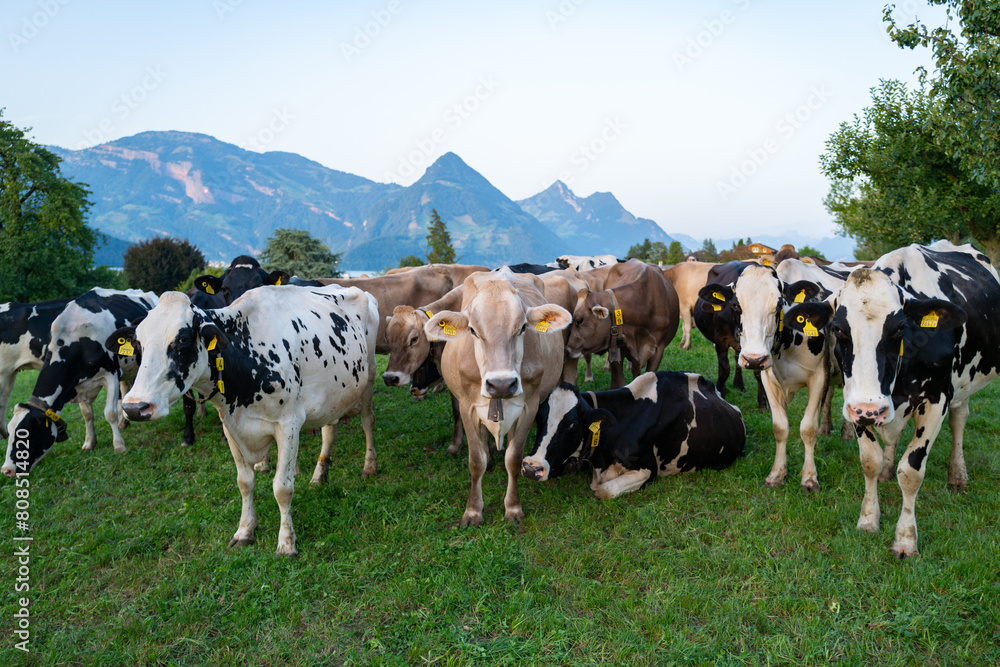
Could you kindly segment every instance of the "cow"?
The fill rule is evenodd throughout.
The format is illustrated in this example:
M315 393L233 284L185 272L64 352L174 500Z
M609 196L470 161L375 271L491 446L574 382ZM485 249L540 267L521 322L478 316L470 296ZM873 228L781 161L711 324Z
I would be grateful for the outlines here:
M693 262L684 262L668 267L662 268L663 273L673 286L678 295L680 314L682 321L682 337L680 345L681 349L688 350L691 346L691 332L694 325L694 311L698 298L698 292L708 281L708 275L710 270L715 264L707 262Z
M784 484L787 476L788 406L797 391L807 388L808 402L798 429L805 449L801 476L801 488L810 493L820 489L815 462L815 448L820 418L831 375L832 337L811 329L804 331L784 327L782 320L785 308L796 303L824 298L843 284L843 277L836 276L831 269L823 270L795 259L786 259L776 268L766 265L746 266L731 285L708 283L699 293L700 298L712 305L713 312L733 321L739 349L738 362L740 367L760 373L771 413L776 446L773 466L765 481L767 487L776 488Z
M121 405L131 421L146 421L163 418L181 395L194 388L208 396L219 412L236 466L242 505L240 524L229 546L253 544L257 521L254 505L254 464L267 454L273 440L279 449L272 489L281 514L277 548L278 555L297 555L296 540L290 512L300 430L323 425L323 449L313 480L325 473L338 419L360 414L366 442L364 475L375 474L376 460L373 437L374 340L378 326L378 307L374 297L358 289L335 286L316 288L263 286L249 291L230 305L214 311L198 309L182 292L168 292L137 327L120 329L107 339L108 349L115 349L118 339L128 340L143 357L140 369Z
M265 285L289 285L290 277L287 272L280 270L268 272L264 271L256 259L247 255L242 255L233 259L230 265L224 272L221 278L216 276L204 275L196 278L194 282L195 288L210 295L221 295L225 304L230 304L248 290Z
M54 443L67 440L66 426L61 414L67 402L78 402L85 417L91 411L90 406L102 387L106 390L104 416L111 427L115 452L125 452L125 444L120 432L118 406L121 391L120 382L128 383L135 374L137 365L135 358L120 360L105 350L104 342L111 333L143 317L157 302L156 294L134 290L122 291L95 288L72 300L52 322L49 342L44 354L44 360L31 395L27 402L18 404L8 425L9 436L6 456L2 471L7 476L31 470L48 452ZM96 443L92 420L82 449L91 450Z
M622 355L632 363L633 374L638 375L644 366L646 371L655 371L661 362L665 347L673 338L678 327L679 313L677 293L659 268L633 259L613 266L605 282L605 288L601 293L582 288L578 293L573 312L573 324L566 346L568 354L574 358L607 351L612 373L611 388L625 386Z
M606 391L581 393L573 384L565 383L551 393L538 409L535 449L522 463L522 476L541 481L554 478L583 461L589 461L593 467L592 488L599 499L609 499L641 488L657 476L666 476L705 468L724 469L743 453L746 436L745 426L739 409L723 400L712 383L700 375L673 371L641 374L625 387Z
M879 530L880 518L877 484L892 478L896 445L910 417L914 420L915 432L895 470L903 499L891 552L901 559L918 554L915 500L925 475L927 457L947 414L953 442L947 482L954 490L963 490L968 480L962 444L970 397L1000 374L1000 279L986 256L968 245L956 246L944 240L928 246L913 245L895 250L877 259L872 269L860 268L852 273L841 290L822 303L802 303L785 312L785 326L800 329L830 327L836 341L835 351L844 377L844 417L855 425L866 486L857 528L874 533ZM881 436L886 449L880 450L876 433Z
M562 268L570 268L579 271L585 271L599 267L617 264L620 260L615 255L582 256L564 255L556 259L557 264Z
M464 283L461 311L447 310L435 313L424 326L427 337L447 341L442 357L442 374L449 389L458 399L463 423L468 441L471 487L465 510L460 521L461 526L479 526L483 520L482 480L488 457L487 435L491 434L499 450L506 435L511 434L504 458L508 481L504 503L506 520L518 524L524 518L518 488L524 446L539 404L559 383L564 357L561 330L570 324L571 316L563 307L546 302L541 281L533 275L518 274L502 269L494 272L471 274Z
M563 267L559 265L552 266L550 265L543 265L528 263L520 263L516 264L505 265L514 273L525 274L542 275L549 272L558 270Z
M397 305L417 306L431 302L442 297L462 282L470 274L479 271L488 271L486 267L475 265L454 265L432 264L412 269L406 272L370 278L347 279L343 278L318 278L318 282L326 285L355 286L371 294L377 299L380 310L380 323L377 340L376 352L380 354L388 354L391 349L386 337L386 327Z

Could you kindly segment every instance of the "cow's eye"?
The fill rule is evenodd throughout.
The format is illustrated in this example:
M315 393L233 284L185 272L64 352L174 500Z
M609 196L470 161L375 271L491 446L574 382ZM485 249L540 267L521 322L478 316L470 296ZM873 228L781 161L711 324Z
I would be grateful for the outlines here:
M847 338L846 332L838 324L834 323L831 328L834 334L837 339L843 339Z
M412 336L408 343L409 346L413 346L417 344L418 340L419 340L417 336Z
M191 339L190 335L186 333L183 333L178 336L176 340L176 344L180 347L186 347L191 344Z
M574 324L577 326L582 326L583 320L583 318L582 317L578 317L577 319L576 317Z
M522 335L525 333L526 329L526 324L523 324L522 327L519 332L518 335Z
M475 337L478 338L478 334L476 333L475 329L470 326L469 329L470 334Z

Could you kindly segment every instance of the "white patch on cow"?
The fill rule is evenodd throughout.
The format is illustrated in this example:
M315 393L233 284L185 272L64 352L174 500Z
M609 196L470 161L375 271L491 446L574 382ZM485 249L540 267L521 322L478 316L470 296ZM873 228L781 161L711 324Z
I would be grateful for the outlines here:
M603 500L614 498L620 495L638 490L647 482L654 472L648 469L628 470L621 465L616 463L598 476L599 481L594 489L596 497Z
M542 468L543 472L540 481L547 480L551 466L547 460L548 448L557 432L560 425L565 417L578 403L577 395L571 390L556 388L549 396L548 401L549 411L546 423L546 431L534 454L524 459L525 464Z
M636 400L648 400L655 403L658 399L657 388L658 378L654 372L649 372L641 375L636 378L630 383L626 387Z
M745 367L744 359L770 356L778 327L777 316L781 294L781 284L769 267L752 265L745 269L733 286L734 295L742 311L741 318L742 329L739 340L741 348L740 363Z

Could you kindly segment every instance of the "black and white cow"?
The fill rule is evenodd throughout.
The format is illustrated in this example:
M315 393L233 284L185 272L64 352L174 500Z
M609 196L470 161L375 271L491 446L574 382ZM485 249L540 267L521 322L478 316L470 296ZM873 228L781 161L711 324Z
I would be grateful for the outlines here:
M66 427L60 415L67 402L79 402L84 415L102 387L106 389L105 418L111 426L115 451L124 452L125 448L119 427L120 382L127 382L135 375L137 364L134 359L120 360L105 349L104 344L108 336L117 329L129 325L144 316L158 301L154 293L136 290L120 291L95 288L69 302L51 324L49 342L44 354L45 358L29 401L16 405L8 427L9 435L6 457L1 471L7 476L30 470L50 449L55 442L66 440ZM91 419L83 449L92 449L96 441Z
M866 489L857 528L871 532L878 532L881 517L876 484L892 477L897 442L911 417L916 429L896 470L903 499L892 549L899 559L918 553L915 500L924 477L928 453L948 414L953 440L948 476L950 488L963 489L968 481L962 444L970 397L1000 374L1000 279L986 256L967 245L958 247L943 241L927 246L912 245L883 255L871 269L860 268L853 272L841 290L825 302L801 304L785 312L785 327L830 327L837 341L835 350L844 375L844 416L856 426ZM875 432L881 435L886 449L881 451Z
M593 465L592 488L598 498L607 499L639 489L657 476L666 476L705 468L722 469L731 465L744 449L746 433L740 410L723 400L712 383L701 375L671 371L641 374L625 387L606 391L580 393L575 385L563 382L539 408L536 419L537 432L535 451L523 460L522 475L540 481L556 477L583 460Z
M372 396L376 369L374 352L379 320L376 298L358 289L335 286L312 288L285 286L254 288L225 308L209 311L195 308L185 294L170 292L163 295L157 307L133 330L123 328L108 339L108 347L114 349L120 339L130 340L143 359L131 390L123 399L123 408L131 421L145 421L165 416L174 402L192 388L208 396L219 411L236 466L243 504L239 527L229 546L252 544L257 521L254 505L254 463L265 457L273 441L278 450L273 489L281 514L277 554L297 554L290 510L300 430L323 426L323 449L313 480L325 475L338 419L360 414L366 442L364 474L375 473Z
M247 255L235 257L221 277L206 275L201 276L194 281L195 288L212 296L221 295L225 304L229 304L241 296L247 291L265 285L289 285L291 278L287 272L279 270L267 272L262 269L257 259Z
M760 372L771 413L776 446L773 467L764 482L773 489L784 484L787 476L787 444L789 432L788 405L799 390L806 387L809 400L798 428L805 450L800 482L802 489L811 493L820 489L814 455L820 417L831 374L832 335L813 328L802 330L784 327L782 320L785 309L791 305L824 297L844 284L842 279L815 266L791 258L782 262L776 270L773 266L752 264L745 266L732 284L708 283L698 295L720 315L727 315L734 324L740 367Z

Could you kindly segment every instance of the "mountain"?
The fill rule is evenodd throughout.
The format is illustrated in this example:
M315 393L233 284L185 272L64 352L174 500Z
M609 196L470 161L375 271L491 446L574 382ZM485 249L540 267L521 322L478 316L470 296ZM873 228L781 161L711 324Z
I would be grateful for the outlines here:
M485 178L450 151L443 155L429 167L421 178L410 186L385 195L368 210L364 228L351 244L345 258L345 265L360 267L396 266L403 255L426 255L426 239L431 210L435 209L446 223L459 262L492 266L515 262L548 262L567 251L565 242L503 194Z
M612 193L598 192L584 198L578 197L563 181L556 181L551 187L534 196L517 202L523 210L535 217L544 225L564 240L569 254L593 255L598 254L614 254L623 258L631 246L642 243L645 238L668 245L672 240L655 221L636 217L624 208Z
M326 167L295 154L281 152L255 153L201 134L177 132L146 132L78 151L49 147L63 159L61 169L65 176L88 185L93 194L89 223L112 237L129 243L161 235L185 238L198 246L209 260L227 261L239 254L259 252L274 229L281 227L303 228L324 241L335 251L346 246L363 225L366 213L379 199L401 188L394 184L383 184Z

